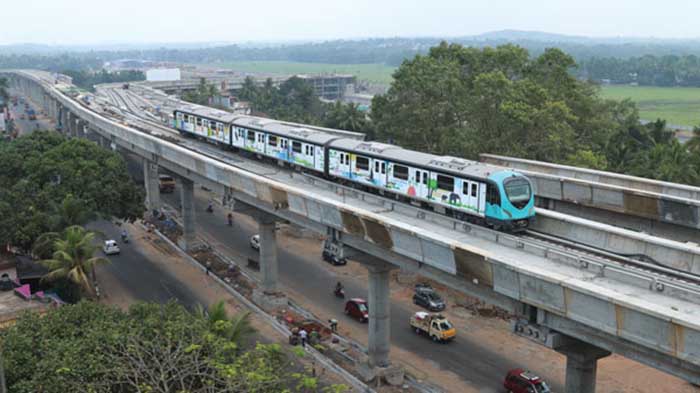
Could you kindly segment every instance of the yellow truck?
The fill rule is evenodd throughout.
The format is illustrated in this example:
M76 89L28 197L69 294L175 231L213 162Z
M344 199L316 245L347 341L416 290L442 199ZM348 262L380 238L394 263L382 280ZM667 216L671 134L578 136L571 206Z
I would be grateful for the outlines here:
M456 334L456 330L449 320L441 314L434 314L420 311L422 312L416 312L410 319L410 325L417 334L423 334L428 336L435 342L446 342L455 338Z

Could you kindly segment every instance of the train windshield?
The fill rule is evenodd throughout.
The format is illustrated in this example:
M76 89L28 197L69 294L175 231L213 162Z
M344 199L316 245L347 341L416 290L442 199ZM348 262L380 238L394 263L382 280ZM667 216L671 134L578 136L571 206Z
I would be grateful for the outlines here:
M531 188L528 180L522 177L513 177L504 181L504 186L506 194L509 200L515 207L520 208L524 207L531 200Z

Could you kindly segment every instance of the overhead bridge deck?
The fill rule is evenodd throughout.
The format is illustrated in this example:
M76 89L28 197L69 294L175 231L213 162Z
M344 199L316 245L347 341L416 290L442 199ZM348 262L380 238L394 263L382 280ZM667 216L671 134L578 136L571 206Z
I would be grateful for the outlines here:
M637 360L700 384L700 292L698 287L656 274L609 264L592 257L582 256L422 211L413 207L342 187L319 179L285 171L257 173L261 169L238 167L235 158L203 154L125 126L92 111L56 89L47 74L15 70L10 75L14 83L49 106L58 106L59 113L69 113L68 126L83 132L95 132L110 140L113 144L148 159L182 176L204 184L213 184L231 191L236 200L251 205L296 224L324 233L330 228L338 232L344 244L402 268L411 270L512 311L522 310L521 303L537 308L537 322L566 335Z
M665 182L613 173L516 158L481 153L480 158L483 162L514 168L525 174L533 181L536 194L540 200L538 206L564 213L581 215L593 220L612 224L680 241L696 241L700 236L700 187Z

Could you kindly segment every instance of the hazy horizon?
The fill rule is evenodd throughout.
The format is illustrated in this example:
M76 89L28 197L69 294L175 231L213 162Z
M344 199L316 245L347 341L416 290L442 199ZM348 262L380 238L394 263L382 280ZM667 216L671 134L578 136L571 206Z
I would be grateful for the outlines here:
M500 30L517 30L599 38L660 39L700 39L700 27L695 20L700 11L700 3L672 0L661 3L641 0L619 0L615 2L599 0L569 4L556 0L533 0L525 6L519 0L496 0L491 2L450 0L434 1L429 6L414 0L387 0L383 1L361 0L339 3L322 0L301 0L293 3L264 0L253 2L236 1L221 3L214 0L201 0L195 3L182 0L169 0L99 2L84 0L27 0L1 6L4 16L0 44L38 44L60 46L228 43L277 43L384 37L452 37L471 36Z

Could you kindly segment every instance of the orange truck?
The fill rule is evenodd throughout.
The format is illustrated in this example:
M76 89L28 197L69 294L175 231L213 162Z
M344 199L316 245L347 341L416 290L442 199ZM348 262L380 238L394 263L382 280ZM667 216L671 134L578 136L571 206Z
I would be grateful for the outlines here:
M434 314L420 311L422 312L416 312L410 319L410 325L417 334L423 334L428 336L435 342L446 342L455 338L456 334L456 330L449 320L441 314Z

